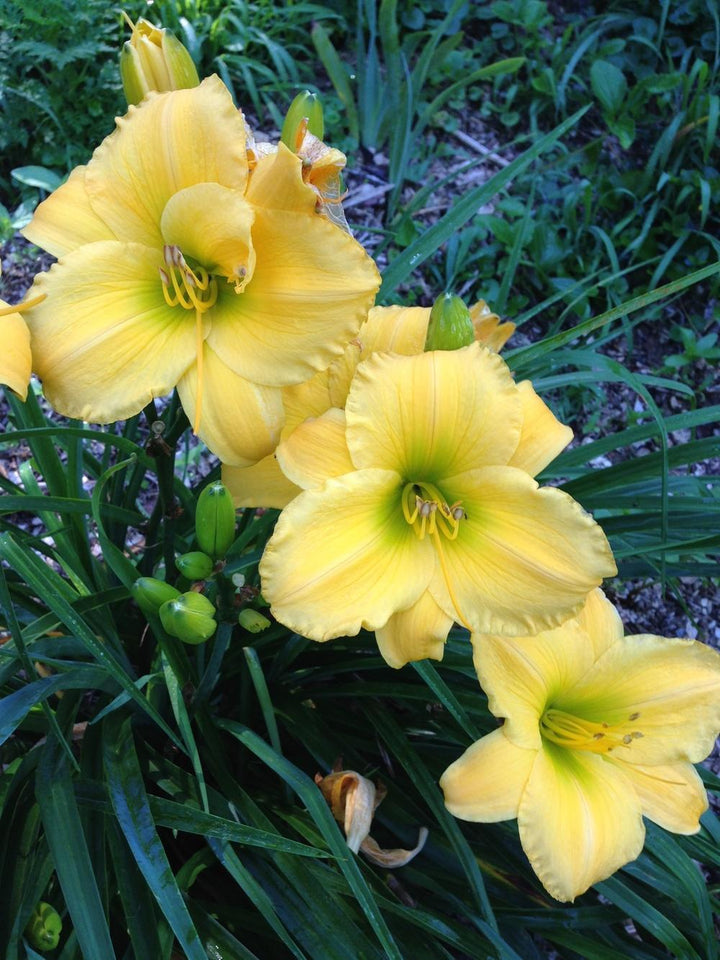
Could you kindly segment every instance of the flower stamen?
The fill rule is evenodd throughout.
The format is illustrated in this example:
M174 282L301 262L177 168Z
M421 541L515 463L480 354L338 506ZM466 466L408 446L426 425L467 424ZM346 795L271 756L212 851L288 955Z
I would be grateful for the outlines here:
M624 721L616 725L588 720L555 708L549 708L540 718L540 732L544 739L563 747L588 751L595 753L609 753L617 747L630 748L633 741L644 736L642 732L637 730L628 731ZM630 715L628 719L633 721L639 718L640 714L636 712Z
M164 261L167 269L159 268L165 301L170 306L180 305L185 309L203 313L215 304L218 294L216 281L205 268L198 266L193 270L188 264L179 248L172 245L165 245L163 249Z

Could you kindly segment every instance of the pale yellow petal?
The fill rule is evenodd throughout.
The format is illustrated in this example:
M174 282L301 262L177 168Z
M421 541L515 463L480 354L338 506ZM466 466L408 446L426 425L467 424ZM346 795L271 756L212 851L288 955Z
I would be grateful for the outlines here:
M493 714L506 720L504 729L506 737L521 747L538 749L541 744L539 721L546 708L562 692L582 678L593 665L593 647L575 619L570 619L560 627L529 637L508 638L491 635L472 634L473 660L480 683L488 698L488 706Z
M251 239L251 229L255 213L240 192L214 183L200 183L179 191L170 198L163 211L160 226L165 244L178 246L185 258L193 258L211 274L221 274L241 290L251 278L256 260Z
M0 383L5 384L25 401L31 372L32 361L30 345L30 333L23 317L18 313L10 313L0 318L0 334L3 340L3 357L0 363ZM0 300L0 309L10 306L5 301Z
M383 626L395 611L409 608L427 587L435 561L430 543L420 542L403 517L400 503L401 477L389 471L367 470L328 480L321 490L304 491L284 509L261 561L262 592L278 620L304 636L320 641L343 635L355 636L362 626L371 631Z
M720 729L720 653L696 641L641 635L626 637L610 646L584 678L559 698L555 706L577 716L619 726L618 732L624 734L642 733L624 749L619 746L614 752L624 763L665 764L685 761L693 763L700 762L711 752Z
M117 239L112 230L93 210L85 186L85 166L78 166L70 174L67 181L37 207L30 223L21 231L28 240L55 256L59 257L84 244L97 241Z
M632 785L619 769L596 754L569 750L546 745L537 755L520 802L518 821L521 843L533 869L550 895L561 901L572 901L595 883L609 876L622 866L638 857L643 847L645 833L639 800Z
M558 626L581 609L589 592L617 571L603 530L570 496L554 488L540 488L527 473L511 467L488 467L444 480L443 492L450 502L460 502L467 516L461 520L456 540L443 539L441 545L445 558L447 591L457 599L461 616L477 633L493 633L506 636L526 636Z
M240 377L226 366L205 343L203 354L200 419L198 434L212 452L227 464L249 467L273 452L279 440L284 418L281 393L278 388L259 386ZM195 424L198 402L198 363L193 363L178 383L178 390L183 407L191 424Z
M584 606L577 616L578 622L592 642L595 661L613 644L624 637L624 629L620 616L614 606L607 598L602 590L598 588L589 594Z
M452 815L464 820L482 822L497 822L517 817L521 799L537 754L537 750L520 748L506 738L501 727L471 745L460 758L450 765L440 779L440 786L444 793L446 806Z
M429 352L410 357L377 353L358 367L347 401L348 445L354 462L359 466L398 470L407 480L438 482L444 477L489 464L505 464L517 445L522 415L519 395L506 364L485 348L474 344L461 350Z
M273 452L251 467L240 467L223 464L222 471L222 481L231 493L236 507L252 507L283 508L302 491L284 475Z
M28 311L26 318L31 332L34 369L42 379L45 395L59 414L104 424L136 414L153 398L170 393L196 356L196 316L180 307L167 307L158 273L160 252L140 245L106 241L86 245L70 253L48 271L36 278L32 294L46 293L48 298Z
M329 389L329 371L325 369L316 373L310 379L299 384L282 388L283 400L286 416L286 426L285 431L289 432L309 417L316 417L320 416L331 407L336 405L331 400Z
M345 416L342 410L332 408L320 417L306 420L290 433L284 436L276 451L278 462L282 470L291 481L304 489L317 489L329 478L353 472L355 468L350 458L345 440Z
M371 304L379 284L379 276L373 262L355 241L322 218L298 213L258 209L251 236L257 259L253 276L241 296L223 288L212 316L222 314L222 320L214 324L208 341L223 360L239 374L259 383L282 387L307 380L317 371L325 369L355 335Z
M260 157L253 171L247 191L247 200L254 206L273 210L315 215L317 194L307 183L303 182L301 158L290 151L283 143L279 143L277 151Z
M131 106L125 117L118 119L117 128L97 149L86 169L85 185L94 212L122 240L161 246L160 220L166 204L172 195L197 183L217 183L243 192L247 181L247 157L245 147L245 128L242 114L235 108L230 93L217 76L212 76L195 88L148 95L137 107Z
M707 794L701 778L691 764L678 763L669 765L643 766L636 764L622 764L622 770L631 782L641 802L643 814L663 828L674 833L688 835L696 833L700 830L699 818L708 808Z
M475 339L486 345L495 352L499 352L515 330L515 324L510 322L502 322L498 316L492 312L484 300L479 300L469 308L470 317L474 327Z
M430 313L430 307L407 307L393 305L385 307L374 307L369 313L367 321L362 326L359 336L362 346L362 359L366 359L373 352L389 352L408 356L423 353Z
M441 609L433 599L429 592L425 591L416 603L408 609L393 614L384 626L376 630L376 637L379 649L384 659L391 667L400 668L409 662L425 659L442 660L446 640L453 621Z
M509 465L521 469L534 476L547 467L570 442L573 436L572 429L557 420L551 410L537 394L530 381L525 380L516 385L522 401L523 415L522 426L518 446L509 461Z

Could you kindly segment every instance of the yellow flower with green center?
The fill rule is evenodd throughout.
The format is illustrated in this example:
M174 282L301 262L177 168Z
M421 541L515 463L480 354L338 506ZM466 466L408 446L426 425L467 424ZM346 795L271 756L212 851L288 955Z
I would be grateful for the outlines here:
M644 843L643 815L671 832L690 835L700 829L698 819L707 807L706 791L692 764L702 761L711 751L720 727L720 654L699 642L646 635L624 636L619 616L600 590L592 592L581 614L554 630L527 638L474 637L475 665L492 712L505 724L470 747L443 775L440 782L449 811L464 820L488 822L517 818L521 843L535 873L549 893L558 900L571 900L639 855Z
M4 349L2 362L0 364L0 383L5 384L25 401L31 373L31 359L30 334L23 318L18 312L8 312L13 309L4 301L0 300L0 309L8 311L5 315L0 317L0 330L3 335Z
M75 169L67 182L40 206L24 234L61 259L35 282L33 293L47 298L28 310L35 366L50 402L61 414L106 423L135 414L153 398L177 388L195 430L225 462L250 465L268 454L277 444L284 417L280 388L304 381L339 357L365 318L379 283L378 271L357 242L315 213L315 193L302 179L302 161L281 145L275 154L260 159L249 180L244 120L221 81L213 76L196 88L149 95L118 122L118 129L102 143L87 166Z
M445 638L453 619L482 632L525 634L556 626L579 610L591 590L616 569L601 528L569 496L553 488L540 488L531 477L565 445L568 433L533 392L515 384L505 362L477 342L463 349L410 355L374 354L356 369L344 411L335 407L295 429L292 442L277 449L284 473L304 490L283 511L261 562L262 590L278 620L300 633L318 641L375 629L381 652L392 667L426 657L441 658Z
M258 463L248 467L223 464L223 481L231 491L237 507L284 507L302 490L284 474L278 461L293 442L303 442L304 430L293 441L292 434L307 418L320 416L332 407L344 408L353 375L359 363L377 352L391 352L408 356L424 352L431 307L372 307L357 336L346 347L342 356L332 362L329 368L316 374L307 382L282 389L285 419L278 456L274 451ZM570 429L559 424L536 394L528 380L519 385L536 410L534 420L541 418L541 461L530 472L539 472L565 447L572 437ZM475 332L475 339L498 352L516 328L512 322L502 322L481 299L469 309Z

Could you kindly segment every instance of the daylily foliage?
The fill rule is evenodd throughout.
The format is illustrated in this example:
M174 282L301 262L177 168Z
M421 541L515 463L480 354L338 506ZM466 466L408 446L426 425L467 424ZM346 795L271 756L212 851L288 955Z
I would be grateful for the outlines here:
M644 843L643 815L676 834L691 834L700 830L699 817L708 806L704 787L693 766L710 754L720 728L720 654L698 642L646 635L623 636L622 621L599 589L591 594L581 614L556 629L530 637L473 636L475 667L493 713L505 720L502 726L471 746L443 775L441 782L448 810L462 819L488 823L517 817L522 847L545 889L558 900L571 900L639 855Z

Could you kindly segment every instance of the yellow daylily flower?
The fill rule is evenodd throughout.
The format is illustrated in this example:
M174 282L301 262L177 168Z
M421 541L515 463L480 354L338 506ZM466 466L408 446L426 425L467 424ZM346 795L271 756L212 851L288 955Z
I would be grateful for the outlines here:
M23 317L17 312L8 312L0 317L0 326L5 344L3 358L0 364L0 383L5 384L25 401L27 395L32 363L29 331ZM9 311L13 308L4 301L0 300L0 309Z
M533 434L534 417L553 417L533 392L520 390L503 360L476 342L461 350L429 352L408 357L376 353L356 369L344 411L335 407L294 431L295 442L279 446L277 454L286 475L305 490L284 509L260 565L263 593L277 619L303 635L319 641L357 633L361 627L377 632L382 654L393 667L428 656L440 659L446 631L454 619L477 631L521 635L556 626L580 610L588 593L616 569L602 529L567 495L553 488L538 488L527 467L537 468L539 450L532 442L526 452L523 434ZM567 427L549 430L546 452L552 460L560 438L567 443ZM391 618L405 618L414 630L411 638Z
M440 782L449 811L464 820L486 822L517 818L522 846L543 886L556 899L568 902L639 855L644 843L643 815L674 833L691 834L700 830L699 817L707 807L705 788L693 766L710 754L720 727L720 654L699 642L646 635L624 636L620 617L599 589L592 593L580 615L553 630L525 638L473 637L476 669L493 714L504 719L503 725L474 744L444 772Z
M272 155L261 158L249 180L244 121L220 79L211 76L196 88L149 95L118 122L117 130L102 143L87 166L76 169L67 182L40 206L24 235L61 259L35 282L33 293L47 297L28 312L35 366L50 402L65 416L105 423L136 414L153 398L176 388L196 432L225 461L250 466L269 454L277 444L284 417L280 389L304 381L339 357L365 318L379 284L377 269L358 243L315 213L315 193L302 179L302 161L282 146Z
M329 368L316 374L307 382L283 389L285 421L281 436L282 444L290 443L293 431L308 418L320 416L332 407L344 408L351 382L358 364L377 352L390 352L408 356L423 353L431 308L394 306L371 308L356 337L349 342L342 356L333 361ZM254 466L246 467L223 464L223 481L232 492L237 507L284 507L302 490L284 474L274 451ZM481 299L470 308L476 340L496 351L500 350L515 328L514 323L502 322ZM540 425L546 450L552 447L551 437L555 438L555 452L534 472L538 472L566 446L572 436L570 429L560 425L534 391L528 380L519 385L528 395L533 394L538 411L542 408L547 412Z

